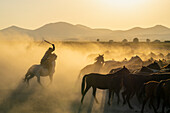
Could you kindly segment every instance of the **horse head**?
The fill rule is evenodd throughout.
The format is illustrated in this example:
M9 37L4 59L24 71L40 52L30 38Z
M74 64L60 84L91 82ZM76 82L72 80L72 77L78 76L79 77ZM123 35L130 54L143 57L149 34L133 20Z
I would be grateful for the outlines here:
M96 62L96 63L100 63L103 64L104 62L104 54L100 55L99 53L99 56L95 58Z
M123 73L127 74L131 73L130 72L124 65L122 69Z

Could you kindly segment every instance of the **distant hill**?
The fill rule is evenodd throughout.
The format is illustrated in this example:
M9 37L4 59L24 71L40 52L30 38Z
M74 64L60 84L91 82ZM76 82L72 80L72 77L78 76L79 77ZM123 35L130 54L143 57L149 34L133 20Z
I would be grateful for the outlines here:
M50 40L95 40L98 38L101 40L109 40L120 41L124 39L131 40L136 37L143 41L148 38L152 40L158 39L161 40L168 40L170 37L170 28L160 25L157 25L153 27L147 28L143 28L137 27L127 30L118 30L100 29L93 29L89 27L87 27L83 25L77 24L79 25L73 25L69 23L63 22L59 22L55 23L50 23L43 26L37 29L33 30L26 29L15 26L13 26L0 30L0 39L2 35L3 36L4 36L9 40L15 38L12 36L18 35L16 36L22 35L31 37L35 40L40 40L43 38Z

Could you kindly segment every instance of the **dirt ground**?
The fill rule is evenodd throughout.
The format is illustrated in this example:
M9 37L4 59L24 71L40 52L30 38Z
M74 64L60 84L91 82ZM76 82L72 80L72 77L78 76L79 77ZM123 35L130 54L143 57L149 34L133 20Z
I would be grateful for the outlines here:
M127 105L122 106L122 98L119 106L116 103L117 97L114 98L111 106L107 105L107 95L106 91L97 90L97 97L99 101L99 104L96 103L91 95L91 89L85 97L83 105L80 104L81 96L80 90L81 80L77 80L78 75L81 68L90 63L94 60L87 60L88 53L85 48L81 53L81 50L73 49L74 45L70 48L69 46L63 46L62 44L58 44L55 52L58 56L56 63L56 65L53 83L48 86L49 81L49 77L41 77L42 84L45 85L43 89L37 82L35 77L30 80L30 85L28 88L23 81L24 76L30 66L34 64L38 64L44 53L48 49L49 45L45 45L39 46L38 44L34 44L26 42L22 43L12 42L1 42L0 54L0 113L133 113L140 112L141 105L134 99L132 100L132 104L135 108L132 110L130 110ZM146 107L145 113L150 113L153 111ZM101 53L101 51L97 51L96 53ZM91 53L92 51L90 48L89 50Z

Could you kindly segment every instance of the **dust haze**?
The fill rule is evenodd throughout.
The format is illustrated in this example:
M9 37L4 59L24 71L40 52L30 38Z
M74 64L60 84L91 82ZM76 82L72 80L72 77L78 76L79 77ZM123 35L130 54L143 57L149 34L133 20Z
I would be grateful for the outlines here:
M42 88L37 82L35 77L30 80L30 86L26 88L26 84L22 81L29 67L30 67L34 64L39 64L42 57L47 49L51 46L46 43L39 41L35 42L28 37L23 38L25 39L11 41L3 40L0 43L0 99L0 111L6 113L78 113L79 109L81 96L80 89L80 83L82 82L77 82L77 78L80 70L86 65L94 63L94 58L98 56L98 54L104 54L105 60L113 60L121 61L125 58L129 59L135 55L139 55L144 60L148 59L147 55L151 52L157 54L162 53L166 56L170 50L166 48L162 47L159 49L154 45L152 46L148 44L135 44L130 46L127 44L111 43L87 42L53 42L56 46L56 50L54 51L57 55L56 65L53 82L50 86L47 85L50 81L48 77L41 77L41 81L45 88ZM85 97L84 107L81 113L86 113L89 109L89 105L90 101L86 98L90 98L91 94L89 93L90 96ZM104 111L101 108L100 103L97 108L93 112L99 113ZM102 97L102 92L98 91L97 96L98 98Z

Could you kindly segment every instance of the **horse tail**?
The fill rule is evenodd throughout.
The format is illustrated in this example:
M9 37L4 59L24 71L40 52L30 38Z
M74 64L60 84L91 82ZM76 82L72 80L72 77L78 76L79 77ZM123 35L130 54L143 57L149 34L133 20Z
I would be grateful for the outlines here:
M162 89L162 87L163 83L167 82L164 80L160 82L157 87L156 90L157 104L157 110L159 107L160 103L160 99L163 94L164 96L164 93Z
M83 96L85 85L85 78L88 76L86 75L85 75L82 80L81 91L81 92Z

